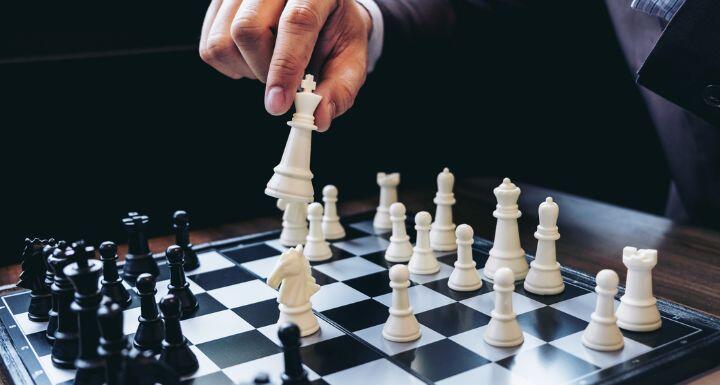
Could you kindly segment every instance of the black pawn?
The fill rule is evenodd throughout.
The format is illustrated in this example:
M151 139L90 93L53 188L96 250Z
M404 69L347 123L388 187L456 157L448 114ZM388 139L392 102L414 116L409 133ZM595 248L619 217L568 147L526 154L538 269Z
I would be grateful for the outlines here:
M67 246L65 241L59 241L55 247L45 248L46 258L45 258L48 269L45 280L46 285L50 288L52 297L51 309L49 312L49 318L46 333L46 337L48 341L53 342L55 337L54 334L57 329L58 323L58 302L56 296L53 291L52 288L55 278L54 271L50 259L53 258L53 253L57 250L65 250Z
M302 360L300 352L300 330L297 325L289 323L280 326L278 332L278 336L283 346L285 370L281 376L283 385L288 385L309 384L307 373L302 364Z
M117 254L117 246L112 242L104 242L99 246L99 251L103 265L103 277L101 281L102 286L101 291L101 295L108 297L114 302L123 308L127 308L132 301L130 294L123 284L123 281L119 274L117 264L118 257Z
M30 301L28 309L28 317L31 321L38 322L48 321L50 311L52 304L51 293L45 283L46 271L46 264L43 260L43 249L46 242L37 238L33 239L25 238L25 247L22 257L22 269L17 286L31 290L30 295Z
M98 324L100 328L101 336L99 340L98 354L105 362L105 383L108 385L120 385L120 374L124 369L124 356L127 345L127 340L123 333L123 318L122 309L118 304L114 303L106 297L107 300L102 303L97 313Z
M180 246L174 245L167 248L166 255L170 269L170 282L168 286L168 293L176 296L181 303L182 313L185 316L189 316L197 310L199 305L195 296L190 289L189 284L186 280L183 264L184 253Z
M157 277L159 274L159 268L150 250L146 233L149 222L149 218L145 215L141 215L135 212L130 212L127 217L122 220L123 225L128 234L128 252L125 257L126 262L123 268L123 274L127 280L134 282L141 273L148 273Z
M189 217L186 211L178 210L173 214L173 223L172 227L175 234L176 244L180 246L184 253L184 267L186 271L195 269L200 266L199 260L191 242L190 243L189 230L190 226Z
M78 323L77 314L73 312L70 308L73 301L74 289L72 284L69 279L65 276L64 268L74 262L75 258L75 254L72 248L59 246L66 246L62 241L48 261L54 273L54 282L52 286L52 294L57 304L57 325L53 333L53 346L51 352L51 360L54 366L69 369L74 368L74 363L78 355Z
M155 298L156 291L156 279L151 275L146 273L140 275L137 279L136 284L136 288L141 304L141 313L138 319L139 325L135 334L133 346L140 351L149 350L155 353L160 353L165 333L164 322L160 316Z
M182 313L181 304L178 298L172 294L168 294L160 300L160 307L165 323L165 338L162 344L162 350L160 360L172 368L181 376L188 375L198 370L199 364L196 357L189 347L186 339L182 333L180 321Z
M132 350L128 352L125 361L125 370L122 374L123 378L122 385L153 385L157 384L170 385L179 384L179 376L174 370L163 363L155 359L154 354L150 351L144 351Z

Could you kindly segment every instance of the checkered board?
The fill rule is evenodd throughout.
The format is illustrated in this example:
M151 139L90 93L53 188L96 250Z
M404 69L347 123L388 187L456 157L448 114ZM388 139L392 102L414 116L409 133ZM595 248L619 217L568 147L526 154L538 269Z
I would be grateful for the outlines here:
M448 289L447 282L457 255L453 253L437 254L442 269L435 275L411 275L410 300L422 330L421 339L408 343L396 343L384 340L381 335L391 297L388 274L389 265L383 258L390 234L375 234L369 213L344 220L348 236L330 244L334 255L330 260L312 264L312 274L323 288L310 299L322 327L319 332L302 340L301 354L312 384L373 385L422 384L523 384L670 383L689 377L717 364L720 348L720 321L665 301L659 301L664 324L658 332L636 333L624 331L625 347L620 352L605 353L589 350L581 344L581 335L595 306L594 279L586 274L563 268L566 290L557 296L538 296L525 292L519 282L513 294L514 309L525 336L524 344L515 348L495 348L483 343L483 333L489 321L493 302L492 282L485 281L481 289L473 292L458 292ZM283 367L282 353L277 334L277 292L263 283L284 249L278 242L279 230L199 246L201 267L186 274L200 305L198 312L181 321L183 331L200 362L200 370L183 381L187 384L213 384L250 383L257 372L267 372L276 384ZM74 371L53 368L50 358L50 346L44 336L46 324L29 321L26 313L29 301L28 291L3 295L0 304L2 356L14 382L33 384L71 384ZM134 302L124 313L125 332L131 339L138 323L139 301L133 292ZM478 267L483 267L492 243L477 237L473 249ZM169 277L168 266L160 259L161 275L158 279L158 300L165 292ZM408 233L414 238L412 226L408 223Z

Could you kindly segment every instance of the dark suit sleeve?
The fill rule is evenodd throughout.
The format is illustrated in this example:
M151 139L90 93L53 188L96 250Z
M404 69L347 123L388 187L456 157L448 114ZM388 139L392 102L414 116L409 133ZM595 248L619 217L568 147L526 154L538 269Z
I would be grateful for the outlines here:
M666 28L655 47L644 63L638 74L638 82L654 92L704 119L715 126L720 127L720 0L686 0L685 4L678 11Z

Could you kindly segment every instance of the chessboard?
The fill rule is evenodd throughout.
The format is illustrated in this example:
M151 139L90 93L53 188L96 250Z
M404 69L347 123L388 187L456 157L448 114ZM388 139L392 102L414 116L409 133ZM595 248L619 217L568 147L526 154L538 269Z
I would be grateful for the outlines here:
M482 341L493 305L492 283L485 281L481 289L470 293L450 290L447 284L456 256L454 252L437 254L442 269L434 275L411 275L410 299L423 334L419 340L401 344L382 339L381 330L388 316L391 293L388 274L389 263L383 258L390 234L373 230L371 212L342 219L348 234L345 238L331 242L332 259L312 264L312 274L321 288L310 300L321 325L320 332L302 339L301 356L312 384L364 384L385 385L408 384L562 384L639 383L669 384L709 370L720 351L720 320L661 299L657 301L662 317L662 328L648 333L624 332L625 348L616 352L599 352L584 347L580 339L596 303L593 276L564 267L565 292L552 296L539 296L526 292L518 282L511 299L526 340L516 348L494 348ZM278 304L276 291L264 283L284 248L279 244L279 230L245 236L196 246L201 267L185 272L200 305L198 312L181 321L182 329L200 363L199 371L183 379L184 384L214 384L251 383L258 372L266 372L276 384L283 369L283 355L277 335ZM74 371L55 368L50 361L50 345L43 335L47 324L28 320L29 291L2 293L0 305L0 352L10 378L17 384L57 385L73 383ZM138 326L139 300L132 290L133 302L124 312L124 331L130 337ZM478 267L484 266L492 242L476 237L472 253ZM169 276L168 264L157 254L161 275L157 278L158 300L165 294ZM408 221L408 233L414 241L413 225Z

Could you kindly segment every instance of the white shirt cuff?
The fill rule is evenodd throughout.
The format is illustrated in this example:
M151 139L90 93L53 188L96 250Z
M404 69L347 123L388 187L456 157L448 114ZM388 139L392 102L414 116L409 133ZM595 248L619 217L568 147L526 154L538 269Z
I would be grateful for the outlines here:
M367 72L369 73L373 71L376 63L381 56L383 45L384 29L383 18L380 9L374 0L354 0L361 5L367 10L371 17L373 24L368 43L368 55Z

